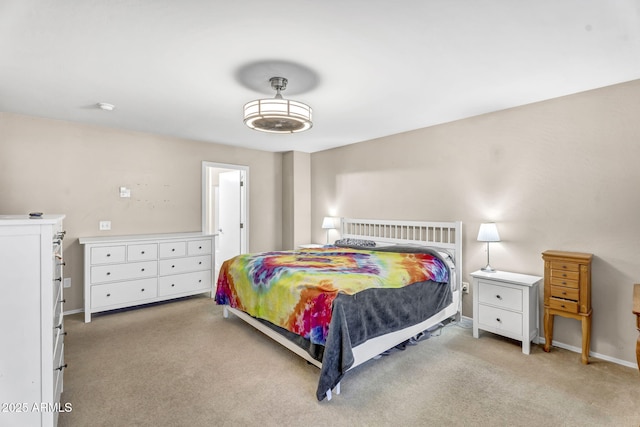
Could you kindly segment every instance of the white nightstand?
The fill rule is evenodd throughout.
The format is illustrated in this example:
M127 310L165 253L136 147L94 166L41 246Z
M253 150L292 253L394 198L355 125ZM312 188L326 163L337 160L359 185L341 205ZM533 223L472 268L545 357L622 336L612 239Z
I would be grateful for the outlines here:
M503 271L488 273L479 270L472 273L473 281L473 337L478 338L480 329L514 339L522 341L522 353L530 354L530 343L533 340L538 343L538 327L539 319L538 288L543 278L541 277Z

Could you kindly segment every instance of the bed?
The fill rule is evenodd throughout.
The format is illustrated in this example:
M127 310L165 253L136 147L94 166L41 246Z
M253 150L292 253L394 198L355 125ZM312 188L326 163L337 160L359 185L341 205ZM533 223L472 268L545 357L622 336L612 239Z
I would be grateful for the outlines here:
M316 394L317 400L331 400L333 393L340 394L340 382L349 370L395 347L413 339L440 322L452 318L459 319L461 311L461 222L394 221L341 218L341 238L333 245L289 251L278 251L239 255L224 262L221 267L215 295L216 303L224 306L223 314L225 318L231 313L253 326L319 368L320 374Z

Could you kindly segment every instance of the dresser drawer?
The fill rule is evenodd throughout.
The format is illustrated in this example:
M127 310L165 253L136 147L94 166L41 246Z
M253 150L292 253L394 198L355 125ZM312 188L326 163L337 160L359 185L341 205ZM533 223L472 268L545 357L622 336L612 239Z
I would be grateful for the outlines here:
M157 275L158 267L157 261L146 261L133 263L91 267L91 283L103 283L115 281L142 278L155 276Z
M138 261L153 260L157 259L158 251L158 244L141 244L137 245L127 245L127 261L131 262L134 261Z
M579 279L579 275L580 275L579 271L571 271L556 269L552 268L550 271L550 276L553 278L558 278L578 281Z
M64 365L64 344L60 342L59 351L55 353L53 367L53 388L52 403L59 403L63 387Z
M579 286L579 280L575 280L558 277L550 277L548 282L552 285L557 286L561 286L574 288L578 288Z
M53 283L53 291L52 296L53 294L53 298L52 302L54 308L61 296L62 282L61 280L54 280Z
M188 273L183 274L166 276L159 278L159 287L158 292L160 296L175 294L202 289L211 289L212 280L211 277L211 271L202 271L198 272Z
M190 255L210 254L212 253L212 242L210 238L205 240L191 241L188 242L187 254Z
M478 308L479 312L479 324L502 331L521 336L523 333L523 328L522 313L519 313L490 306L480 304Z
M569 271L578 272L579 270L579 264L574 262L568 262L556 260L552 260L551 262L550 260L550 267L552 270L561 271Z
M579 300L579 289L575 288L565 287L561 286L557 286L551 285L551 297L553 297L570 300L577 301Z
M160 243L160 258L168 258L186 256L186 241L177 241L175 242L170 242Z
M95 285L91 287L91 308L97 308L104 307L126 303L140 301L155 298L157 295L157 277L146 279L101 285Z
M553 309L564 311L570 313L578 313L578 309L579 307L578 302L562 299L550 297L549 300L549 307Z
M511 309L517 311L522 311L522 290L498 285L485 281L480 280L481 286L479 286L479 302L482 304L490 304L498 307Z
M53 311L53 325L54 329L59 326L62 325L63 319L63 307L62 294L60 291L57 296Z
M160 260L159 272L161 276L172 274L176 274L194 271L205 270L211 269L212 262L212 257L209 255L183 258L164 260Z
M125 262L126 245L122 245L120 246L98 247L91 248L91 259L90 261L92 265Z

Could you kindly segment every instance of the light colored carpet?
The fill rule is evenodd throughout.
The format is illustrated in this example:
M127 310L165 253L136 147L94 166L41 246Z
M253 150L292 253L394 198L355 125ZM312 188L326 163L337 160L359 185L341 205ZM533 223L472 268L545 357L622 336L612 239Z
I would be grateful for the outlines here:
M581 365L579 354L556 348L545 354L540 346L533 345L531 355L522 355L520 343L486 333L474 340L469 326L451 325L442 329L441 333L406 349L364 364L350 372L342 382L342 393L328 402L315 400L315 392L319 370L237 318L224 319L220 308L208 297L197 297L169 303L96 316L86 325L81 314L66 316L65 357L67 364L62 402L72 404L73 411L60 414L59 426L392 426L640 426L640 375L636 370L593 358L589 365Z

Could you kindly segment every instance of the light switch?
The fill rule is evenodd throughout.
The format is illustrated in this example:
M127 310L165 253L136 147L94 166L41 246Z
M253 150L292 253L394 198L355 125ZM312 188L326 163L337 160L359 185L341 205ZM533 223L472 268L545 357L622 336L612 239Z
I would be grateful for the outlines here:
M109 221L100 221L99 224L99 230L110 230L111 228L111 222Z
M130 198L131 196L131 190L123 186L119 188L121 198Z

